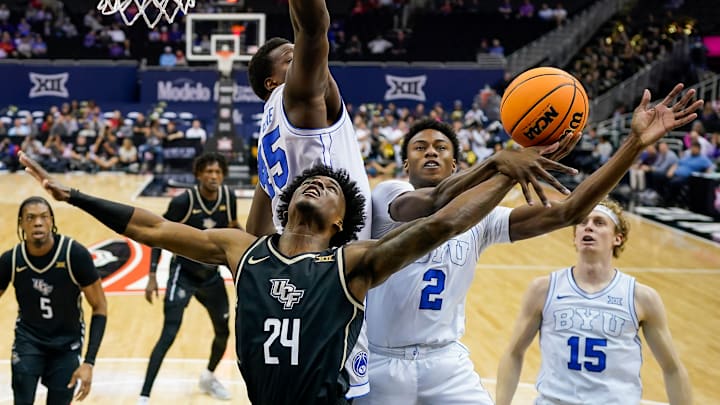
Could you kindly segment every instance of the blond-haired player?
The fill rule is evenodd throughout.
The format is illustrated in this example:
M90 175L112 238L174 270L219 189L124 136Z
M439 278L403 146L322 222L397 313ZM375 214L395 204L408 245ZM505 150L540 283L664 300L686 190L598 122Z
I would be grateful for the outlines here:
M613 257L617 258L627 242L629 227L620 206L615 201L603 200L574 230L574 244L577 251L577 264L534 280L525 294L519 315L507 350L501 360L498 373L497 405L509 405L517 387L525 352L536 334L540 333L541 366L536 385L539 394L535 405L561 404L565 405L620 404L639 404L642 392L640 373L642 358L639 331L642 327L646 341L662 369L670 404L691 404L692 398L688 375L677 354L673 345L662 300L656 291L615 268L612 263Z

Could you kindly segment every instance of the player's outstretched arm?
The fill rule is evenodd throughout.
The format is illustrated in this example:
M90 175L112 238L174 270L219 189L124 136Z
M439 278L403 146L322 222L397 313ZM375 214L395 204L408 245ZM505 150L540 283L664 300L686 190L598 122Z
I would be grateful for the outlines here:
M526 351L539 330L542 320L542 311L549 286L549 277L545 276L534 280L524 295L519 316L516 321L509 345L501 358L499 365L495 399L497 405L510 405L518 384Z
M529 238L567 226L573 225L585 218L596 204L611 192L643 150L648 146L656 142L669 131L692 122L698 115L694 112L703 106L703 100L693 101L696 90L690 89L677 102L673 102L683 89L683 85L678 83L662 102L653 107L649 105L651 94L645 89L641 102L633 113L631 132L623 144L608 162L584 181L563 201L553 204L551 208L545 210L534 207L523 206L513 210L510 217L510 239L515 241Z
M533 204L533 200L529 190L529 184L533 187L543 205L547 205L548 200L540 184L540 180L544 180L561 192L569 195L569 190L545 170L553 170L573 175L577 173L575 169L565 166L544 156L555 153L561 148L566 149L569 142L575 143L569 137L561 145L557 143L547 147L536 147L517 150L504 150L495 154L480 164L464 172L452 175L440 182L437 186L424 188L405 193L393 200L390 206L390 213L393 219L400 222L406 222L429 215L436 211L461 193L486 181L495 175L501 173L515 180L520 184L528 204Z
M26 171L39 181L42 186L58 201L65 201L82 209L113 230L149 246L159 247L201 262L212 264L227 264L233 272L242 253L256 238L238 229L214 229L202 231L193 227L167 220L147 210L91 196L65 186L54 179L36 162L21 152L19 158L22 164L26 166Z
M289 5L291 21L293 26L295 40L292 61L288 68L284 93L285 98L284 103L286 111L293 125L303 128L322 128L337 118L341 107L341 101L337 86L330 74L328 65L329 49L329 42L327 35L330 24L330 16L324 0L290 0Z
M247 220L246 225L247 232L253 235L258 236L268 235L276 233L277 231L273 222L272 204L270 198L259 183L256 187Z
M668 326L666 313L664 305L658 293L653 289L638 282L635 292L636 306L643 333L652 352L662 370L670 405L692 404L692 392L688 374L677 353L673 344L671 334Z
M431 216L419 219L405 224L391 231L379 240L366 242L352 243L346 247L346 272L350 281L350 288L356 298L363 300L368 289L383 283L388 277L457 234L464 232L476 224L493 209L513 186L514 181L503 175L498 175L481 186L476 186L461 194Z

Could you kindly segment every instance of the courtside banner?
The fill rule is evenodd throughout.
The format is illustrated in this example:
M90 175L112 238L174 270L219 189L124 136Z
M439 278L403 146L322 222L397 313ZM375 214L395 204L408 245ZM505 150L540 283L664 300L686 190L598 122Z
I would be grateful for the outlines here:
M137 86L137 67L132 65L106 66L47 64L29 64L1 63L0 68L0 76L4 82L3 90L0 94L0 105L27 105L58 104L75 100L94 100L99 103L106 101L119 102L128 102L135 101Z
M412 107L418 103L433 104L440 101L446 109L452 108L454 100L461 100L466 108L471 105L474 97L486 86L492 87L503 81L503 70L488 70L469 68L446 67L331 66L331 71L339 86L342 96L346 103L357 105L364 103L384 103L393 102L398 105ZM219 95L218 72L211 69L196 69L150 70L139 72L141 102L192 103L217 103ZM260 112L263 103L254 93L248 82L246 70L238 70L233 73L235 81L233 93L233 102L237 105L257 105Z

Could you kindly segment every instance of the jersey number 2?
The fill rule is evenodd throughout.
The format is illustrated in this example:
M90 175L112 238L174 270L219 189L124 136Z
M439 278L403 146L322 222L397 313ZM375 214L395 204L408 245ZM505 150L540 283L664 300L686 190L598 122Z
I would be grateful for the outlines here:
M602 372L606 367L606 354L601 350L595 348L600 347L607 347L607 339L585 338L585 359L596 360L594 361L585 361L581 364L578 359L579 355L581 338L577 336L573 336L568 339L568 345L570 346L571 350L570 362L568 362L568 369L581 371L583 367L588 371L593 372Z
M274 184L279 190L286 185L288 178L288 166L286 152L280 147L274 150L272 145L280 138L280 130L279 126L262 138L262 152L263 156L258 156L258 180L263 188L268 194L270 198L274 198L275 194ZM273 183L270 178L271 174L270 170L278 164L280 169L273 175Z
M437 296L444 291L446 277L444 271L437 269L429 269L424 273L423 278L424 281L434 281L434 284L429 284L421 291L421 295L419 309L440 310L442 306L443 299Z
M264 350L264 354L265 364L279 364L279 358L270 354L270 348L278 337L280 337L280 344L291 349L290 361L291 365L299 365L299 347L300 319L292 319L292 326L290 326L290 319L285 319L269 318L265 320L264 327L264 332L272 332L263 344Z

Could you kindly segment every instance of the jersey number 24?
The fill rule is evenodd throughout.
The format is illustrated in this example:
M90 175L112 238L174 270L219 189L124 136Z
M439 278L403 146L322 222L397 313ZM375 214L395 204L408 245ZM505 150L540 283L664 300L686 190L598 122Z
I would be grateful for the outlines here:
M299 348L300 326L300 319L288 319L266 318L264 324L264 332L270 332L270 335L263 344L265 364L279 364L279 360L277 356L272 355L270 352L271 347L277 338L280 337L280 345L290 349L290 365L299 365Z

